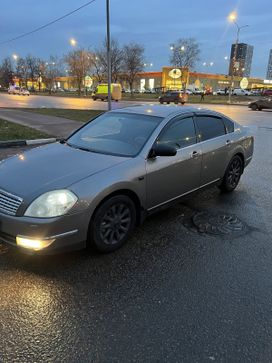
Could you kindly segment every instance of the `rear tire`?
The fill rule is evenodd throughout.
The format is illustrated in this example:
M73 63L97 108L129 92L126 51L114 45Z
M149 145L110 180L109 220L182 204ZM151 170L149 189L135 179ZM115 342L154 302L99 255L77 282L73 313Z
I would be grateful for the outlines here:
M107 253L115 251L125 243L134 229L136 224L136 210L134 202L126 195L117 195L108 199L101 204L96 211L90 223L89 234L89 246L94 249L102 253Z
M219 187L223 192L232 192L238 186L240 179L241 176L243 172L243 162L240 156L239 155L235 155L231 160L227 168L221 184Z
M258 106L255 104L253 104L251 108L252 108L253 112L254 111L258 110Z
M163 101L159 101L161 105L162 103L163 105Z

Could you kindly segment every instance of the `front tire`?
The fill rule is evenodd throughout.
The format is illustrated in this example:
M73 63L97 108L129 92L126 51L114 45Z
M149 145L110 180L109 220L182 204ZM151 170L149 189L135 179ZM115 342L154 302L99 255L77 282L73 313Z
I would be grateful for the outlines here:
M222 182L220 186L218 187L224 192L230 192L234 191L236 187L237 187L240 180L240 178L243 172L243 162L240 156L239 155L235 155L231 160L227 168Z
M252 108L253 112L254 111L258 110L258 106L255 104L253 104L251 108Z
M126 195L118 195L110 198L101 204L96 211L90 223L89 238L89 243L92 248L102 253L107 253L115 251L123 245L128 239L136 224L136 210L134 202Z

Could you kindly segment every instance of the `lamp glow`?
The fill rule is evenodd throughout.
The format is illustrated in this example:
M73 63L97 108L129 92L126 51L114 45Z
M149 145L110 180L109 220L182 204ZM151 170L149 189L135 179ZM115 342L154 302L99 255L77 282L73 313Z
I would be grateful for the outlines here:
M25 237L17 236L16 238L16 242L18 246L28 249L36 251L41 250L47 247L52 244L55 240L56 239L34 239Z

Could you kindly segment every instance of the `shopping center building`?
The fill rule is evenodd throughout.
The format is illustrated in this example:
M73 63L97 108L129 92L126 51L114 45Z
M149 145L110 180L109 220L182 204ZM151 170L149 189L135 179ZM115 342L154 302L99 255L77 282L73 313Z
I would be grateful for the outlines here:
M174 68L169 66L167 67L163 67L161 72L146 72L140 73L135 88L142 90L147 89L159 89L163 90L172 89L178 89L187 88L192 89L196 88L201 90L208 89L214 91L221 89L229 88L231 84L231 76L223 74L215 74L195 72L191 72L186 68ZM252 89L257 89L272 88L272 81L256 78L247 78L248 84L247 88ZM234 76L233 79L233 88L240 88L240 83L243 78Z
M203 90L217 91L219 89L227 89L231 86L232 77L224 74L215 74L195 72L188 71L188 68L166 66L161 69L163 70L156 72L143 72L139 73L135 80L133 87L134 90L142 91L149 90L165 91L171 89L179 90L187 88L192 90L196 89ZM240 83L242 79L247 89L263 89L272 88L272 80L268 80L257 78L244 78L236 76L233 79L233 88L240 88ZM76 78L71 76L66 76L62 77L56 77L54 84L54 88L70 89L77 88ZM93 88L98 83L94 76L86 76L82 83L82 88ZM125 75L121 75L119 81L124 89L130 89L125 79ZM39 88L38 82L33 82L28 81L26 86L30 87ZM46 84L43 80L40 86L41 89L46 89ZM19 79L14 79L14 84L19 84Z

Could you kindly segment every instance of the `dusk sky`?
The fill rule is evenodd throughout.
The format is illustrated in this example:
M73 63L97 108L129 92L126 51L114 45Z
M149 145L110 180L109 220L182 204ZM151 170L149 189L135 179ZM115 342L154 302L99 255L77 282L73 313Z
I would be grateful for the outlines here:
M254 46L254 51L251 75L265 78L269 52L272 47L272 0L195 0L191 1L173 0L111 0L111 27L112 37L116 38L121 45L132 41L142 44L145 48L145 61L154 64L152 70L159 71L163 65L169 65L170 44L181 37L194 37L200 43L201 53L201 60L194 70L212 73L227 73L228 63L223 57L230 55L230 46L236 37L236 28L234 24L228 24L227 15L236 8L238 12L238 25L249 25L249 27L241 30L240 41ZM105 36L105 0L96 0L94 3L65 19L30 36L0 46L0 60L15 53L21 56L31 54L46 59L52 54L61 56L71 50L69 38L74 37L78 42L78 47L82 47L94 49L99 47ZM44 1L30 0L1 0L0 42L16 36L40 26L84 4L88 0L48 0ZM202 62L215 62L213 67L203 67Z

